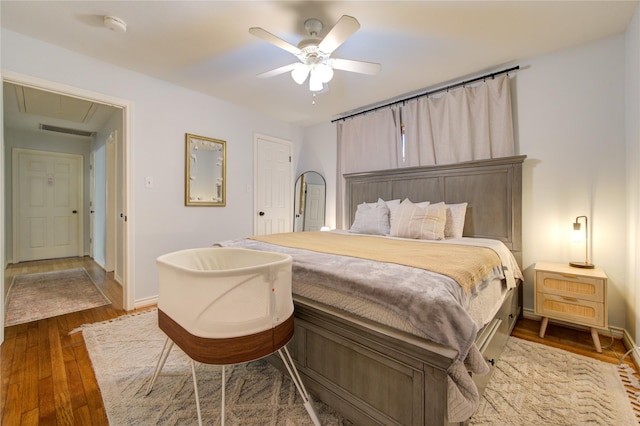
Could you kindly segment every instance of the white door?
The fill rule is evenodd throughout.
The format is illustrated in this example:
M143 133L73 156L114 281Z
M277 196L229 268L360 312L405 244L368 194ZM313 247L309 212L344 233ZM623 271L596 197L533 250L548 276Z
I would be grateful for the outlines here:
M14 216L14 244L16 245L17 261L24 261L77 256L81 256L82 240L82 156L18 149L14 149L13 159L14 169L13 189L16 212Z
M94 258L94 244L96 240L95 237L95 192L96 188L95 169L95 153L91 151L89 159L89 199L89 222L90 220L89 229L89 253L91 258Z
M320 231L321 227L324 226L324 220L325 216L324 212L325 190L325 186L316 184L306 184L304 224L304 231Z
M105 252L105 269L108 273L114 271L116 263L118 243L118 238L116 226L117 216L117 208L116 201L118 194L122 191L118 188L117 181L117 130L113 130L106 142L106 214L105 223L106 227L105 234L105 241L106 245Z
M293 194L291 155L292 147L291 142L264 136L256 136L254 141L255 147L255 173L254 178L255 198L255 210L254 231L255 235L262 235L285 232L290 232L292 228L292 192Z

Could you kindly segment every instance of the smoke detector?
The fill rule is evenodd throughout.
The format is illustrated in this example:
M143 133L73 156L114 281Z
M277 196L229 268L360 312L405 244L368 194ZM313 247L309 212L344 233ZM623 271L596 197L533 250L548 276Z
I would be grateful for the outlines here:
M117 32L124 33L127 29L127 25L125 21L117 17L113 16L104 16L104 25L111 30Z

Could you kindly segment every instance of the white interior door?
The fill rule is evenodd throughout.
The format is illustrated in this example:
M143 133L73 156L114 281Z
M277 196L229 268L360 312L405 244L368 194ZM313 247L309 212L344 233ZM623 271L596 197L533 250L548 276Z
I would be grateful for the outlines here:
M292 228L292 198L293 186L291 158L292 144L288 141L257 135L254 140L255 152L255 172L254 176L255 200L255 210L254 231L255 235L262 235L285 232L290 232Z
M18 261L23 261L78 256L82 255L82 156L21 149L14 149L13 157L14 171L13 187L15 212L14 217L14 243Z
M89 176L89 210L90 208L89 215L89 255L94 258L95 229L95 214L95 192L96 188L95 169L95 153L91 151L89 159L89 169L90 167Z
M108 273L114 271L116 263L117 242L118 238L116 226L117 216L117 208L116 201L118 193L122 191L118 190L117 182L117 130L113 130L106 142L106 216L105 221L106 229L105 234L106 238L105 259L105 269Z
M324 226L324 217L325 185L311 184L310 183L306 185L306 196L304 220L304 231L320 231L321 227Z

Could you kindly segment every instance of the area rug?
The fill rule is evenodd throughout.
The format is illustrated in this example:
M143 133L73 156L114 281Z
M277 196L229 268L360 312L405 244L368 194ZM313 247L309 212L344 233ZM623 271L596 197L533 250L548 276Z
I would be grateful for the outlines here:
M626 425L637 424L615 366L538 344L510 337L507 346L478 410L469 423L476 425L570 425L597 424ZM151 393L144 395L148 381L152 375L165 338L157 326L157 310L117 318L108 322L84 325L81 328L99 385L108 417L112 425L150 424L161 425L194 424L197 418L188 357L175 346ZM227 392L226 415L228 425L312 425L291 380L265 361L258 361L227 368ZM218 425L220 416L220 367L198 364L197 372L204 423ZM329 407L318 401L314 402L323 425L350 425Z
M157 325L157 310L151 310L101 323L83 325L81 329L99 386L110 425L197 425L197 414L189 358L175 345L150 395L144 395L166 337ZM226 367L226 425L260 426L293 425L313 425L292 381L263 359L249 363ZM203 422L207 425L220 425L221 401L221 367L197 363L196 370ZM319 401L313 402L322 425L350 425L327 406Z
M84 268L76 268L59 271L14 276L8 293L6 309L5 326L15 325L110 304L109 300L94 283Z
M616 365L603 362L551 347L515 338L509 337L506 348L501 356L496 369L483 395L479 407L469 423L473 425L559 425L639 425L636 418Z

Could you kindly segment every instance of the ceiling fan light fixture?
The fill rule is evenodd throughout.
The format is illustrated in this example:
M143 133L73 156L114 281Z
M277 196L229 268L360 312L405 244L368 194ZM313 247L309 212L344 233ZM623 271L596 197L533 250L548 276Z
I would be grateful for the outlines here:
M297 63L291 72L291 76L296 83L300 85L304 83L308 76L311 69L306 65L301 63Z
M249 32L253 35L262 39L294 55L300 62L283 66L257 75L262 78L274 76L289 72L296 83L301 85L309 78L309 89L313 94L326 92L334 74L334 69L364 74L374 75L378 73L381 65L377 63L334 58L330 55L361 27L358 22L353 16L343 15L322 39L318 36L323 28L322 22L314 18L305 21L304 26L309 37L302 40L296 46L259 27L250 27Z
M328 83L333 77L334 72L332 67L326 64L322 63L316 65L314 71L314 72L318 77L322 83Z

